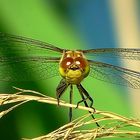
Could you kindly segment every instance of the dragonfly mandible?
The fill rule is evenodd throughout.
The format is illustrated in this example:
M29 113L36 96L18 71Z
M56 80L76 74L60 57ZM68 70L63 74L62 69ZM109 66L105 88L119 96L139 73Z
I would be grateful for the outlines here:
M131 48L103 48L84 50L76 50L62 49L53 45L37 40L20 36L12 35L4 33L0 33L0 71L4 70L0 75L0 81L18 81L16 80L24 81L28 81L34 72L40 74L36 77L39 79L45 79L50 78L54 76L61 75L62 78L56 89L56 94L59 105L59 100L62 95L67 88L70 87L70 104L72 101L73 85L76 85L82 98L82 100L77 103L77 105L82 102L84 102L85 106L93 107L93 100L88 92L84 88L81 83L87 76L90 76L97 79L116 84L127 86L133 88L140 88L140 72L124 68L110 64L93 60L94 59L88 59L88 55L93 56L98 56L112 58L119 58L135 60L140 60L140 49ZM16 71L18 63L24 73L18 74L20 73ZM70 108L69 114L70 122L72 118L72 108ZM27 65L30 61L30 64L28 68L23 66ZM87 104L87 98L90 102L90 105Z

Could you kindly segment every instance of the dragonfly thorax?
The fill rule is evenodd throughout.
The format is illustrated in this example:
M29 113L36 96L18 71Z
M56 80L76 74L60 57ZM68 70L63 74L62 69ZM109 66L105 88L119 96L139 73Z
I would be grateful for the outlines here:
M61 76L66 79L67 82L73 84L79 84L84 78L88 76L90 69L89 64L82 52L78 51L68 51L64 52L62 57L60 61L59 70Z

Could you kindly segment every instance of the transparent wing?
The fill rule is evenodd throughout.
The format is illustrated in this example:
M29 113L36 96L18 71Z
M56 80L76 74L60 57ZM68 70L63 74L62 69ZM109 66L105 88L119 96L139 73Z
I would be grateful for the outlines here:
M82 51L85 55L94 56L107 57L112 58L116 58L116 57L120 58L129 59L136 60L140 60L140 49L136 49L124 48L103 48L101 49L96 49L84 50Z
M44 57L38 57L27 58L25 57L21 58L21 57L16 58L18 57L4 58L4 57L0 59L0 81L31 81L34 79L32 78L39 79L46 79L54 76L58 76L59 75L58 68L59 62L59 58L57 59L55 58L51 60L50 58L49 60Z
M98 62L90 60L89 61L91 70L90 71L90 76L94 77L95 78L103 81L108 82L115 84L123 85L133 88L140 88L140 72L138 72L127 69L112 65L106 63Z
M34 77L37 79L44 79L59 75L58 70L58 64L61 56L63 52L63 49L61 49L50 44L36 40L24 37L6 34L0 32L0 80L3 81L30 81Z
M62 54L63 53L63 49L61 49L57 47L47 43L40 41L24 37L18 36L2 33L0 31L0 55L9 56L18 54L19 55L34 56L41 55L39 56L44 56L49 57L47 56L53 57L51 56L57 55L57 56Z

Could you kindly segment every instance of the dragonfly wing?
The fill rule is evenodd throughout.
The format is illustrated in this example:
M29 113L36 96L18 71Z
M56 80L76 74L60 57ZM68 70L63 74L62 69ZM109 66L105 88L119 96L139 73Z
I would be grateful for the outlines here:
M59 55L63 53L63 49L57 47L47 43L40 41L29 38L18 36L2 33L0 31L0 53L4 55L9 55L7 56L15 54L22 55L35 56L39 55L44 56L52 56L52 54L55 55Z
M46 79L54 76L58 76L59 74L58 68L59 64L59 59L61 58L53 59L48 59L41 57L34 57L30 58L22 57L24 58L18 57L19 58L15 57L7 58L3 57L3 59L1 56L0 61L0 81L32 81L33 79L34 78L39 80L40 79Z
M96 49L84 50L82 51L85 55L94 56L106 57L113 58L120 58L129 59L136 60L140 60L140 49L123 48L122 48L104 48L100 49Z
M127 69L112 65L105 63L89 60L91 70L90 71L90 76L94 77L95 78L103 81L108 82L115 84L123 85L133 88L140 88L140 72L138 72Z
M58 64L61 56L64 50L57 47L47 43L32 39L24 37L18 36L2 33L0 31L0 80L3 81L31 81L32 77L36 77L36 79L44 79L59 75L58 68Z

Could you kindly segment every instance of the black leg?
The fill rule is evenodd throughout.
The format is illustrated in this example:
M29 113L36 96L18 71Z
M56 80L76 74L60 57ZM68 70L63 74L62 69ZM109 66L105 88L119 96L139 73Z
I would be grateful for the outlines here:
M59 100L62 95L69 85L70 84L66 83L65 79L62 79L56 89L56 93L58 104L59 106Z
M73 92L73 85L71 83L70 88L70 104L72 104L72 100ZM69 120L71 123L72 117L72 108L70 106L69 111Z
M93 105L93 99L89 95L87 92L82 86L81 84L80 85L77 85L77 87L82 98L82 100L80 102L77 103L85 102L84 103L86 107L89 107L86 101L86 99L90 99L91 103L90 106L91 108L93 108L94 111L96 110L91 105ZM93 119L95 119L94 115L92 114L92 112L89 111L90 114L92 114L91 116L92 116ZM96 122L96 124L97 126L100 127L100 125ZM84 95L87 96L87 98L84 97ZM86 93L84 93L86 91ZM77 107L79 106L77 105ZM85 94L83 95L83 94ZM84 89L84 90L83 90ZM90 97L90 98L89 98ZM92 99L92 100L91 100Z
M76 108L78 108L79 104L87 100L89 98L85 98L79 101L78 102ZM83 95L82 94L82 96L83 96Z
M79 85L82 91L83 94L84 92L84 94L91 102L90 106L92 109L93 105L93 100L88 93L83 87L81 84Z

